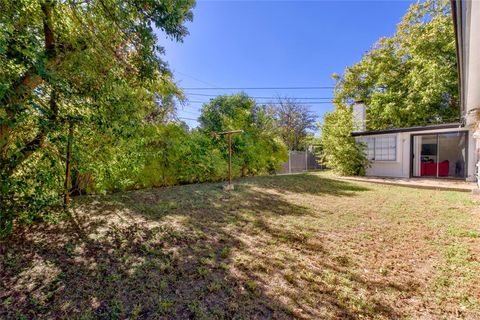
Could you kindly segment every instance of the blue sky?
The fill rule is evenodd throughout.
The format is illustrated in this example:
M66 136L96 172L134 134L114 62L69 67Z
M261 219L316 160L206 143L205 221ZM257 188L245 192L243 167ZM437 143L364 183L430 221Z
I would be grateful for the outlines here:
M292 87L333 86L334 82L330 76L334 73L342 73L345 68L360 60L363 53L369 49L379 37L392 35L396 27L412 1L198 1L194 11L194 21L187 24L190 33L182 43L172 42L160 34L159 43L166 48L165 58L174 74L175 80L181 88L196 87L213 88L206 90L184 90L191 101L208 101L209 97L204 95L214 95L238 92L240 90L219 90L214 87ZM268 90L242 90L251 96L260 97L288 96L303 101L323 101L303 98L329 98L333 96L332 89L298 90L288 90L270 89ZM197 118L202 104L197 102L192 102L179 109L179 116L186 118ZM311 109L320 119L324 113L333 110L333 104L311 104ZM191 127L196 126L196 122L192 120L185 120Z

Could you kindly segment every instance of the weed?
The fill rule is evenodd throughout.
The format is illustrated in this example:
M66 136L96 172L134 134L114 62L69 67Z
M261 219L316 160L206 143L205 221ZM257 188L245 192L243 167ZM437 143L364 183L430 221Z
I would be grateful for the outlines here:
M295 282L295 277L292 271L287 271L284 273L284 277L289 283L294 284Z
M209 274L209 270L205 267L202 266L197 268L197 272L200 276L205 277Z
M452 236L460 237L475 238L479 238L480 236L480 231L476 230L467 230L454 226L449 226L447 230L448 234Z
M219 265L220 269L225 270L225 271L229 270L229 265L225 263L221 262Z
M191 301L188 305L188 308L189 310L192 314L195 319L208 319L208 318L201 306L200 302L196 300L195 301Z
M124 307L122 302L119 300L115 298L114 298L110 301L109 306L110 311L109 309L110 318L113 319L120 319L123 312Z
M161 280L159 286L161 289L166 289L168 286L168 281L165 280Z
M254 292L257 288L258 287L257 283L253 280L247 280L245 284L248 290L251 290L249 291Z
M216 279L209 284L208 289L209 292L212 293L218 292L222 287L222 283Z
M224 246L226 247L223 247L220 253L220 257L223 259L227 258L229 255L231 250L228 246Z
M210 257L204 257L200 259L200 263L205 266L208 266L213 267L215 263L213 259Z
M130 319L134 320L139 318L142 311L142 306L140 304L136 304L138 305L135 305L131 312L131 314L129 318Z
M157 312L161 314L163 314L168 313L170 309L174 306L174 302L173 300L165 299L161 299L158 304L157 308Z
M74 252L75 248L75 245L73 243L69 242L68 242L64 244L64 249L65 251L68 256L72 256Z
M13 299L10 295L9 297L8 297L3 300L3 304L4 306L8 306L12 303Z

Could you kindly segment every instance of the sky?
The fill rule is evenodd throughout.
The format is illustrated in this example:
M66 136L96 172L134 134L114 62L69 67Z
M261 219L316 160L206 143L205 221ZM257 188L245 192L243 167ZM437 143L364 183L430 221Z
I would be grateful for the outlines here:
M302 102L312 102L309 106L321 122L323 114L335 108L328 100L333 96L332 86L336 83L332 80L332 73L343 73L344 69L359 61L364 53L381 37L393 35L397 25L413 1L225 1L200 1L193 10L194 16L193 21L186 24L190 34L180 43L171 40L159 33L159 44L165 47L166 52L164 57L173 73L176 82L184 91L189 100L186 106L179 106L178 115L192 128L199 124L194 120L199 116L201 105L215 95L236 93L242 91L253 97L261 97L256 101L267 102L269 97L290 97ZM243 88L328 87L324 89L266 89L224 90L215 88ZM202 90L189 88L207 88Z

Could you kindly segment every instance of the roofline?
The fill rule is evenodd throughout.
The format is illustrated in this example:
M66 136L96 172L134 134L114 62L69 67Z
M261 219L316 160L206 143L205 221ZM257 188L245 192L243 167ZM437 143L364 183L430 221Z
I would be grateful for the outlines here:
M409 132L422 131L446 129L452 129L456 128L460 129L464 128L460 122L455 123L439 124L423 126L419 126L403 128L394 128L382 130L367 131L359 132L352 132L350 136L365 136L370 135L387 134L392 133Z

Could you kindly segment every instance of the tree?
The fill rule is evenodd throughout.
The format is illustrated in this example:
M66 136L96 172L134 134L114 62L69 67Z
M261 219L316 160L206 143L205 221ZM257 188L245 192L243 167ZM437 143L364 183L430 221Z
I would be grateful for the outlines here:
M155 29L159 29L175 40L181 40L187 33L184 23L192 18L193 0L132 0L128 1L112 0L70 1L48 0L21 0L15 1L1 0L0 27L0 139L0 177L2 185L0 191L0 233L10 228L13 215L25 210L27 204L46 202L42 200L48 194L55 197L58 192L59 178L69 129L73 124L77 144L73 149L87 152L79 158L95 158L93 151L100 143L104 151L116 152L116 143L137 133L144 124L145 117L155 111L158 99L166 106L173 96L182 97L174 83L164 61L160 58L163 48L157 45ZM22 198L29 199L27 203L18 200Z
M258 107L253 99L242 93L239 94L219 96L213 99L208 103L203 106L201 115L199 119L201 130L207 135L211 135L216 132L240 129L245 131L240 135L236 135L232 136L234 157L233 158L233 173L237 176L253 175L265 172L274 172L283 162L287 160L287 151L284 144L278 137L276 132L272 130L271 119L267 115L264 108ZM215 140L226 159L228 154L228 148L225 140L219 137Z
M363 175L365 172L365 167L369 164L361 144L356 143L355 139L351 134L353 127L353 123L352 112L350 108L343 106L338 106L335 111L325 114L323 125L320 125L321 133L321 143L323 155L323 160L327 166L333 169L337 172L343 175Z
M347 105L358 99L364 100L368 107L367 113L368 129L384 129L390 127L403 127L458 120L458 92L455 41L449 2L445 0L427 0L423 2L412 4L400 23L394 36L382 38L364 55L361 61L346 69L343 75L333 75L337 81L334 102L338 104Z
M277 125L281 137L289 150L302 150L306 147L305 143L310 137L308 130L312 129L316 129L316 116L311 112L307 106L299 103L295 100L290 98L279 98L277 103L274 107Z

